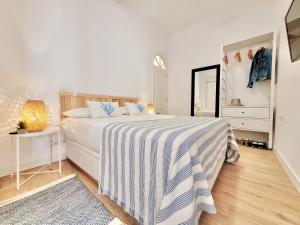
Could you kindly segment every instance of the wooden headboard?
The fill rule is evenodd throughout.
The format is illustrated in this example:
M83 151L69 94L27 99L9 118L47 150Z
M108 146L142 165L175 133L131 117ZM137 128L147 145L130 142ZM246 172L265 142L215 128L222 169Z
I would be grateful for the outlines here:
M62 92L60 92L60 106L61 116L63 119L63 112L74 108L78 108L87 107L87 102L85 101L89 101L110 102L118 102L120 106L124 106L125 102L134 103L138 103L139 99L138 98L130 97L109 96L103 95L88 94L82 93Z

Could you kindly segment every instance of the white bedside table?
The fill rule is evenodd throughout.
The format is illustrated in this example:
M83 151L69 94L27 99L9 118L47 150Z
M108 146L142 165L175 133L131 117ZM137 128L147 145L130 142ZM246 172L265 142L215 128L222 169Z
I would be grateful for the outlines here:
M13 139L15 139L16 149L16 173L11 175L16 175L16 186L17 190L19 190L21 185L37 174L42 173L57 172L61 173L62 172L61 165L61 155L60 157L61 152L60 133L60 128L58 127L50 127L40 132L34 132L23 134L10 134L13 144ZM51 159L50 166L52 163L52 146L53 148L52 136L53 134L57 134L58 138L58 154L59 168L58 170L54 170L42 171L47 165L44 166L37 171L34 172L20 173L20 139L25 138L32 138L47 135L49 135L51 140L50 144L51 154ZM31 176L30 176L22 182L20 184L20 174L25 174L30 175L31 173Z

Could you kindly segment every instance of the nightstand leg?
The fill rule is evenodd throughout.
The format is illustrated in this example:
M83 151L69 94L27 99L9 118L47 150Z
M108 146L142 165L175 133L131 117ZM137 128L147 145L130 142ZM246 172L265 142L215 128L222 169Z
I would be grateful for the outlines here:
M16 138L16 186L18 191L19 189L20 179L19 175L20 177L20 167L19 163L20 165L19 159L20 145L19 140L20 142L18 135Z
M53 141L51 133L49 136L50 136L50 166L52 169L52 163L53 157L52 159L53 155Z
M61 142L60 131L58 131L58 154L59 168L59 172L62 173L61 162Z
M11 153L12 151L11 155L12 153L11 158L12 165L14 165L14 161L13 150L14 150L13 143L13 137L11 137ZM14 174L13 169L13 168L10 169L12 170L10 176L12 178Z

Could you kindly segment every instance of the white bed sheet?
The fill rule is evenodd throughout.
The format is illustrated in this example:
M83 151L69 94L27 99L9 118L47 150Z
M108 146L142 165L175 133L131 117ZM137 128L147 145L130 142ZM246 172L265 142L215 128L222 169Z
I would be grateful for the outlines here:
M100 151L102 132L103 128L107 125L114 122L130 121L151 120L162 119L166 119L174 117L169 115L143 115L131 116L126 115L118 117L98 118L67 118L63 119L62 124L63 133L66 138L75 142L91 150L96 153L99 153Z

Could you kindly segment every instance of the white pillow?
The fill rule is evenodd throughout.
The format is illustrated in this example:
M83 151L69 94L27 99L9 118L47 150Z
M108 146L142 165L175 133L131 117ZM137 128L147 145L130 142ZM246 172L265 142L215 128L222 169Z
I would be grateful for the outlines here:
M93 118L104 117L121 116L120 109L119 111L119 106L117 102L103 102L91 101L87 101L87 103L91 112Z
M89 108L76 108L63 112L63 115L68 117L77 118L88 118L92 117L92 116L91 112Z
M125 103L125 105L129 113L129 115L142 115L149 114L145 105L141 104L129 103Z
M129 113L126 107L124 106L120 106L119 109L121 115L129 115Z

